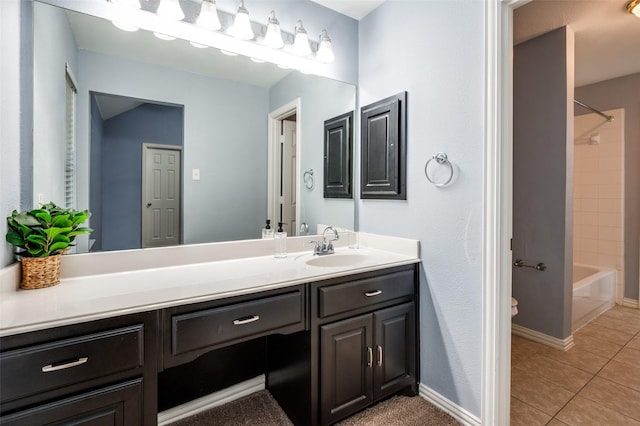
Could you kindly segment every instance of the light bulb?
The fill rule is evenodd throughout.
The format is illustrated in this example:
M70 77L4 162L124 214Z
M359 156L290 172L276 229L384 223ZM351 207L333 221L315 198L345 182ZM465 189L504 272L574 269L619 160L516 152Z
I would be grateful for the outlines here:
M329 38L326 30L322 30L322 32L320 36L318 50L316 54L316 59L323 63L329 63L333 62L335 58L332 49L331 39Z
M139 31L138 30L139 28L135 26L127 24L121 23L123 22L112 21L113 25L120 29L124 31L131 32Z
M237 13L234 19L233 25L228 29L228 33L233 36L242 40L250 40L254 38L254 34L251 27L251 23L249 17L248 10L244 6L244 0L242 0Z
M206 48L210 47L209 46L202 44L191 41L190 40L190 44L194 47L202 49Z
M627 11L632 14L639 18L640 18L640 0L634 0L627 4Z
M283 48L284 44L279 23L275 16L275 12L271 11L264 39L264 45L276 49Z
M176 39L175 37L171 36L161 33L157 32L153 32L154 36L158 38L159 39L167 41L171 41Z
M297 55L302 56L307 56L311 54L311 50L306 30L304 28L301 21L299 19L295 26L295 37L294 42L292 48L292 52Z
M216 6L215 1L211 0L203 0L202 3L200 13L197 18L195 22L198 26L202 27L209 30L216 31L221 29L221 24L218 15Z
M161 17L173 20L179 21L184 18L184 14L181 8L178 0L161 0L156 13Z

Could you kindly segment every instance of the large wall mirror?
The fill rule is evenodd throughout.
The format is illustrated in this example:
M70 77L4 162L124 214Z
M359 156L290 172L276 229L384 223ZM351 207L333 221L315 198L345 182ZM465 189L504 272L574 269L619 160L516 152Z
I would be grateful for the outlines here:
M323 121L355 109L355 86L346 83L254 62L242 56L228 56L213 48L196 48L186 40L161 40L148 31L124 32L108 21L41 2L34 2L34 202L51 201L93 211L90 226L96 229L88 241L79 243L78 252L142 248L154 244L144 242L144 232L158 232L157 226L172 226L145 219L145 214L158 206L148 196L162 186L172 188L167 198L177 199L176 219L178 224L176 242L187 244L259 238L266 219L276 223L282 218L290 235L298 235L303 228L314 234L321 223L354 230L354 200L322 198ZM310 190L303 180L304 173L313 169L315 184ZM173 176L173 180L153 180L158 173ZM156 169L154 160L167 161Z

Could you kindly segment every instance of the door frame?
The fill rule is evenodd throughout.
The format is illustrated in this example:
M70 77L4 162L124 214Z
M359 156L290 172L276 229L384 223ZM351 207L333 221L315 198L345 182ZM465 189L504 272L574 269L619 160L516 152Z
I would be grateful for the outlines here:
M531 0L485 0L484 32L485 54L484 86L485 98L484 123L483 236L482 356L481 423L485 425L510 424L511 320L512 263L511 245L513 213L512 209L513 173L513 117L513 10Z
M277 224L279 215L279 183L275 181L276 173L276 167L279 163L278 159L279 153L279 130L281 121L295 113L296 117L296 166L295 175L296 181L301 175L301 158L302 136L301 124L302 120L301 99L299 96L268 114L268 165L267 188L267 214L273 228L276 229ZM296 188L296 224L300 224L301 209L299 204L302 202L300 198L301 194L301 186L297 181ZM295 233L297 235L297 229Z
M144 246L144 216L147 200L145 196L146 180L146 162L148 153L148 149L160 149L176 151L180 151L180 172L178 175L180 180L179 185L180 196L179 209L179 230L180 234L178 240L180 245L184 244L183 212L184 206L184 181L183 177L184 171L183 165L184 161L183 150L183 146L179 145L171 145L148 143L142 143L142 165L141 169L142 173L141 178L141 214L140 218L141 242L141 248L152 248L156 246Z

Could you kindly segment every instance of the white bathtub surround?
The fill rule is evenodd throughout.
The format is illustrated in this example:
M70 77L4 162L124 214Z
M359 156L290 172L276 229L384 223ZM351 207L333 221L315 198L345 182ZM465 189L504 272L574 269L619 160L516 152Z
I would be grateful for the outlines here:
M574 264L573 269L573 275L574 279L573 288L572 319L572 332L575 332L585 325L616 304L616 273L615 269L611 268L580 264Z
M575 117L574 172L574 263L596 265L611 268L617 270L616 293L616 302L622 305L624 294L624 171L625 145L624 126L625 118L624 109L604 110L605 114L613 116L614 120L609 122L596 114L586 114ZM599 136L600 144L585 143L584 140L590 140L594 136Z
M316 237L290 237L286 243L290 251L286 259L274 258L274 241L259 240L179 246L161 248L64 256L62 265L63 273L60 285L46 289L32 290L18 290L19 274L16 264L0 270L0 336L8 335L189 303L212 300L384 268L420 262L418 241L399 238L362 235L361 249L350 249L341 242L332 256L348 253L364 255L363 261L354 265L320 267L308 265L305 260L312 257L312 247L308 242Z

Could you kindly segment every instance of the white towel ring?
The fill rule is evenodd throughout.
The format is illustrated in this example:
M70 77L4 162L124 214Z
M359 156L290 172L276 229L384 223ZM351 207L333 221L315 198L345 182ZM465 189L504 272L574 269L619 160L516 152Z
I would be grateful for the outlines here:
M442 152L439 152L434 155L426 162L424 170L427 180L433 185L438 187L442 187L448 185L451 181L454 175L454 171L453 167L446 154ZM448 178L445 182L439 183L432 180L428 173L428 169L429 163L434 160L439 164L448 166L450 172Z

